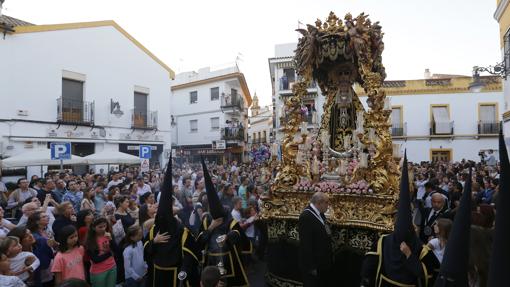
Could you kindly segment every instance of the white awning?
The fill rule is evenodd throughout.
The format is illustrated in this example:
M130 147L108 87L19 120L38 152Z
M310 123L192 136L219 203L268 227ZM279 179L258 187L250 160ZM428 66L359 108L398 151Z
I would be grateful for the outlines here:
M97 164L140 164L140 158L129 154L113 150L107 150L100 152L84 157L85 161L90 165Z
M2 160L2 168L24 167L29 166L34 166L59 165L61 161L57 160L51 160L50 149L44 149L36 149L24 152L6 159ZM72 155L70 160L63 160L64 165L73 165L86 164L86 163L83 157Z

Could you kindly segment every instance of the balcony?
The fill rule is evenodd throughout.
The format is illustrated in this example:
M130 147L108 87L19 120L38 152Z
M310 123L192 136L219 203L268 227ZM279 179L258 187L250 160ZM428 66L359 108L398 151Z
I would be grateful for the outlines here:
M221 108L223 112L243 112L244 110L244 102L242 96L238 94L226 94L221 96Z
M431 122L430 125L430 135L433 136L440 135L438 136L445 135L453 135L454 133L454 123L455 122L452 121L448 122Z
M394 137L402 137L406 136L406 123L402 124L392 124L391 131L391 136Z
M132 109L131 112L132 117L131 122L131 128L136 129L145 129L150 130L157 129L158 117L157 111L143 111L135 109Z
M66 99L61 97L57 99L57 122L63 124L86 125L94 125L94 102L88 102L76 100Z
M234 127L226 127L221 129L221 139L224 140L244 141L244 128Z
M496 122L485 122L479 121L478 124L478 134L483 135L495 135L499 134L500 128L500 123Z

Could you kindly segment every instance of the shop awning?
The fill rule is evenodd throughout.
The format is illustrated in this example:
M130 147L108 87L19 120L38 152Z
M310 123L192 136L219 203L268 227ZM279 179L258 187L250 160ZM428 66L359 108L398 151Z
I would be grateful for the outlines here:
M43 148L41 149L36 149L24 152L6 159L2 160L1 164L2 168L10 168L19 167L34 166L59 165L61 161L57 160L51 160L50 149ZM85 159L82 157L72 155L70 160L63 160L64 165L73 165L86 164Z
M97 164L140 164L140 158L136 156L121 152L113 150L106 150L101 152L100 152L84 157L85 161L90 165Z

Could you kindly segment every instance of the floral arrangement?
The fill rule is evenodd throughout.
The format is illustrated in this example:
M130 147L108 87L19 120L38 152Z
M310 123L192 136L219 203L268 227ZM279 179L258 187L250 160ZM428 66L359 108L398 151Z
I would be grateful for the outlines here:
M294 186L294 191L309 192L320 192L331 193L364 194L372 194L373 190L369 186L369 184L365 180L361 180L357 182L344 186L337 182L329 181L322 181L318 183L314 184L308 180L302 180Z

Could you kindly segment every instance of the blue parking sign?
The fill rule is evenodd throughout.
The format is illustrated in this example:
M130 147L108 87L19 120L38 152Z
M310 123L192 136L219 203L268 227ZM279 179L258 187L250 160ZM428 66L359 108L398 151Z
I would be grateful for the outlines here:
M61 142L63 143L50 143L50 150L51 160L70 160L71 158L71 143L65 143Z
M150 145L140 145L139 148L139 157L142 159L150 159L151 157L151 151L152 149Z

